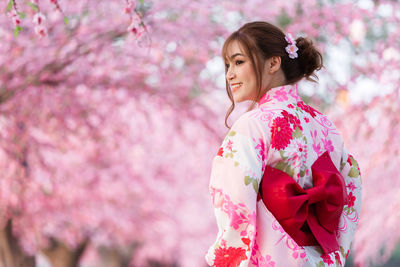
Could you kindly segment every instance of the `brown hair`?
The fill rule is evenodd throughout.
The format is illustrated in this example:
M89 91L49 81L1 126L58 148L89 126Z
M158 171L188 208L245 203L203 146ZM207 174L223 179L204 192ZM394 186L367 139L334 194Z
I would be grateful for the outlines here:
M230 44L234 41L238 41L241 47L249 58L256 75L257 93L257 97L250 106L248 110L253 109L256 103L262 97L261 93L262 76L265 60L275 56L281 57L281 68L284 74L287 84L294 84L303 78L315 82L319 79L314 72L323 68L323 61L321 53L315 48L311 40L307 38L300 37L296 39L296 45L298 48L298 58L291 59L285 49L288 44L285 39L285 35L281 29L267 22L258 21L245 24L239 29L231 34L226 40L222 49L222 56L225 61L228 57L227 50ZM228 110L225 119L225 123L226 127L230 128L227 123L228 118L234 109L235 105L232 94L227 81L226 82L226 90L232 104ZM226 75L227 69L224 70Z

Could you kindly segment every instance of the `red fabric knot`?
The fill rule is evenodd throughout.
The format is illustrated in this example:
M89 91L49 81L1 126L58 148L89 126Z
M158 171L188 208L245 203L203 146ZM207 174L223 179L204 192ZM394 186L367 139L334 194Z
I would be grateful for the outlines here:
M310 188L305 190L308 196L308 203L310 204L315 203L321 201L325 199L326 194L325 190L323 186L316 186L312 188Z
M344 180L342 176L333 163L328 152L324 152L311 166L314 188L305 189L301 188L288 174L280 170L267 166L262 179L260 189L260 196L266 206L285 230L299 246L312 246L319 245L323 249L324 253L330 253L339 249L339 247L336 236L340 218L343 208L347 201L347 195Z

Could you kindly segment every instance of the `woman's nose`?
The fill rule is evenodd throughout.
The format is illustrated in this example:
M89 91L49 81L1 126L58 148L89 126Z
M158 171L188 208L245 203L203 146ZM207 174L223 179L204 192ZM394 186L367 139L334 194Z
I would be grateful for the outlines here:
M235 78L235 73L233 71L229 70L228 71L226 76L228 80L232 80L231 79Z

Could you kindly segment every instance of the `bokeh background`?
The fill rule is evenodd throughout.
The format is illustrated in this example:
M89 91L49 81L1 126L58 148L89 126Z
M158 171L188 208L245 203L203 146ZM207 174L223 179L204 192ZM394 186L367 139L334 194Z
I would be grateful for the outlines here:
M345 138L347 147L360 163L363 181L363 206L352 252L346 266L399 266L400 262L400 154L400 24L400 2L395 0L268 0L197 1L187 0L95 0L3 0L0 4L0 143L0 261L3 266L124 266L205 266L204 254L216 236L217 231L208 192L208 185L211 163L227 130L224 124L225 114L230 104L225 92L224 67L220 51L225 38L244 23L256 20L265 20L277 25L294 36L308 36L324 55L325 68L319 72L319 84L301 82L300 92L306 102L330 116ZM239 105L229 120L230 124L245 111L249 103Z

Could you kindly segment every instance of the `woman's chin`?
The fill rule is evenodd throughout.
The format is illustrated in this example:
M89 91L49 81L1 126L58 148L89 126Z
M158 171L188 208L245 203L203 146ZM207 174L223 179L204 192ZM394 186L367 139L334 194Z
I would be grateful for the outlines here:
M235 95L234 93L233 98L233 99L235 103L239 103L243 102L247 100L246 98L238 94Z

